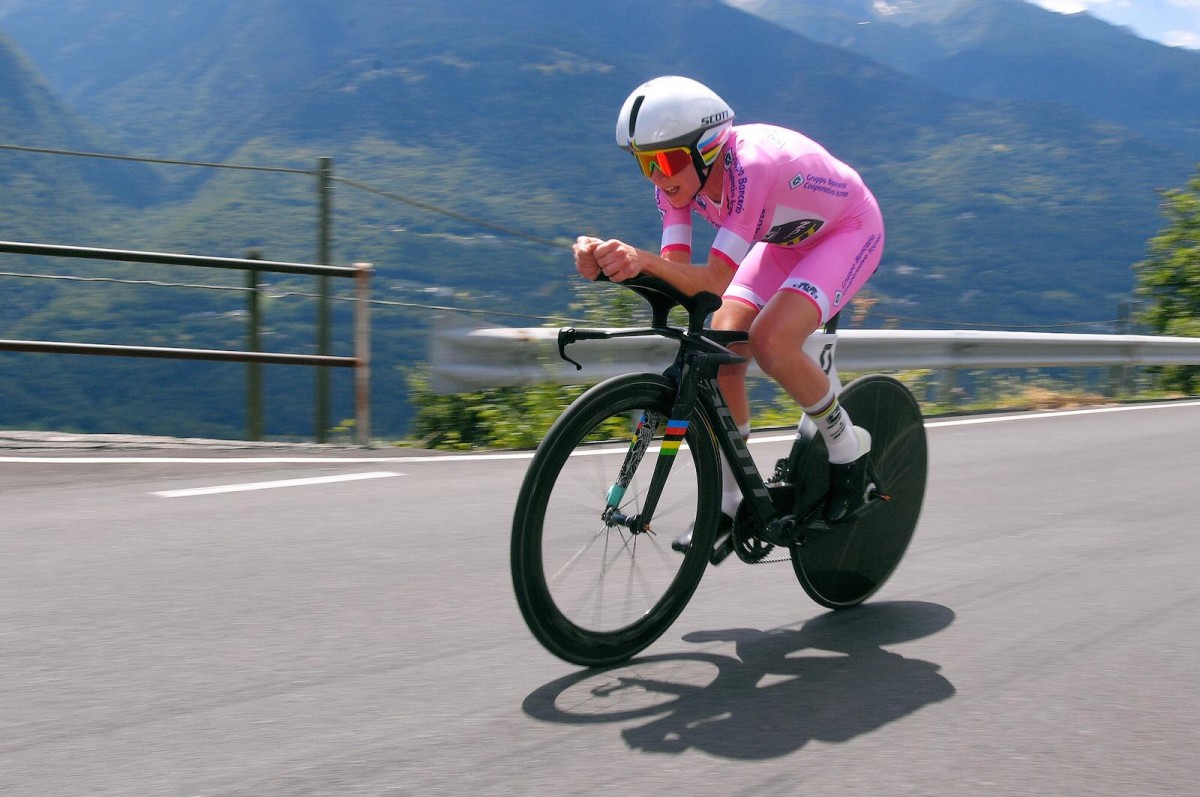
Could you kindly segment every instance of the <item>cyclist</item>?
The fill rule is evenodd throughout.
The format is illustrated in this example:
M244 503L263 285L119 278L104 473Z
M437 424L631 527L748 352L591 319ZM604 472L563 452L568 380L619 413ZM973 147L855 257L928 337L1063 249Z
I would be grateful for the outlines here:
M865 429L854 427L825 373L800 347L811 334L845 306L878 267L883 248L884 226L877 202L857 172L801 133L767 124L733 124L734 112L713 90L687 77L667 76L651 80L634 89L621 108L616 127L617 144L634 155L644 176L652 182L663 223L660 253L645 251L619 240L579 236L573 248L578 273L594 280L601 273L618 282L643 273L661 278L688 294L709 290L725 300L713 319L714 329L749 331L748 344L736 344L734 350L753 357L765 373L774 378L818 425L829 451L831 490L824 512L827 523L850 521L863 506L869 490L866 462L871 440ZM722 366L717 379L743 438L750 434L750 413L745 381L747 364ZM693 212L718 229L705 263L693 266L691 246ZM729 533L741 494L724 456L721 540ZM691 534L684 534L673 547L687 551Z

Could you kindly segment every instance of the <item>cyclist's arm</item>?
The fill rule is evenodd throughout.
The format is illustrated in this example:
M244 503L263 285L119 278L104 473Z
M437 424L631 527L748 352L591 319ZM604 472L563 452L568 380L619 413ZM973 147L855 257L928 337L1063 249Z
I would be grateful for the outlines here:
M647 273L665 280L686 294L693 295L703 290L721 296L733 279L735 269L728 261L712 252L705 264L692 264L687 254L680 252L676 253L668 252L665 256L657 257L647 252L642 255L649 255L648 261L644 262L642 273Z
M664 280L690 296L705 290L720 296L732 280L735 269L725 258L711 252L707 263L700 265L690 263L686 250L669 251L663 256L639 249L618 240L610 240L601 243L594 248L593 253L601 269L611 280L619 282L640 274L648 274Z

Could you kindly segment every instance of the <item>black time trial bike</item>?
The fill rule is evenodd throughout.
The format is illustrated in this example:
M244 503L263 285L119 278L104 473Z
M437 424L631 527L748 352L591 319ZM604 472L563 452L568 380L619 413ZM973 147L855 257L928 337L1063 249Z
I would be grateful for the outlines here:
M649 329L560 329L558 351L568 363L567 347L579 341L654 336L678 342L673 362L663 373L632 373L605 380L583 393L556 420L535 453L518 496L511 537L511 573L519 607L532 634L551 653L571 663L598 667L627 660L654 642L674 622L692 596L707 566L734 554L745 563L790 560L802 589L818 604L835 610L860 604L876 592L897 567L914 532L924 496L927 470L926 436L919 406L909 390L896 379L881 375L860 376L841 389L840 399L855 423L871 433L870 488L863 510L851 521L828 526L822 518L830 482L827 452L813 420L802 417L789 455L776 463L773 474L764 481L730 413L715 378L720 365L745 361L727 346L747 339L746 332L705 329L704 322L722 301L710 292L687 296L656 277L640 276L620 283L647 299L653 313ZM721 517L721 454L729 460L743 497L730 533L717 540ZM836 385L836 318L805 345ZM676 305L687 311L687 328L669 325L668 316ZM684 554L672 549L672 542L691 526L692 536ZM775 548L791 556L768 560Z

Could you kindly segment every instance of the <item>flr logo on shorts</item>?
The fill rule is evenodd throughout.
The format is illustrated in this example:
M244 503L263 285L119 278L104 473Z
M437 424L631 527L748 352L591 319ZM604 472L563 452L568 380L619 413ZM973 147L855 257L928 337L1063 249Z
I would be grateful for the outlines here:
M805 280L792 279L785 282L782 287L788 289L799 291L805 293L815 300L819 300L821 293L820 289L815 285Z

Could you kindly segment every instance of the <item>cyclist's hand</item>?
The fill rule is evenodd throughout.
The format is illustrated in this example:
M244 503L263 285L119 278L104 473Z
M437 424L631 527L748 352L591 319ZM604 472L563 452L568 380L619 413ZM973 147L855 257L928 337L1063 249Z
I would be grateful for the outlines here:
M642 268L638 250L632 246L618 240L612 239L598 244L593 250L594 256L604 274L613 282L620 282L636 276L642 272Z
M579 236L573 246L573 251L576 268L579 274L586 279L595 281L601 272L601 268L594 254L596 247L602 243L600 239L587 236Z

